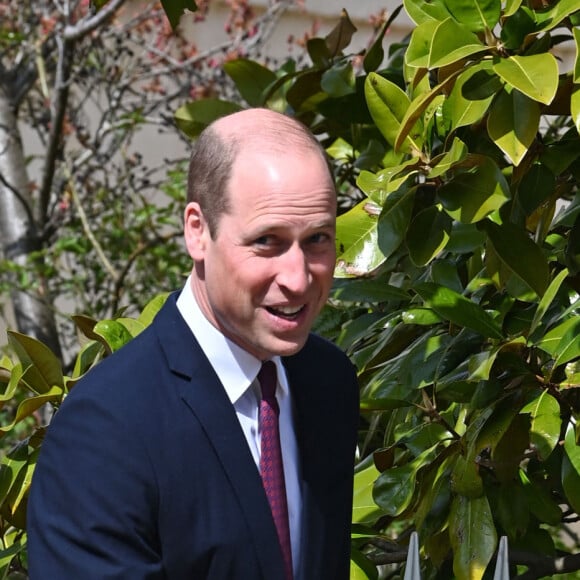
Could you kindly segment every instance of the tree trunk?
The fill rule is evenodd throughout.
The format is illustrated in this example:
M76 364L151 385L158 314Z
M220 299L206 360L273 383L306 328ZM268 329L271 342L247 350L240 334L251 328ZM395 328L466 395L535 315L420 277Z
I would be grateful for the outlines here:
M33 218L33 204L22 144L14 108L8 96L0 86L0 247L4 258L21 266L25 265L31 253L39 250L41 244L36 225ZM58 357L62 358L53 309L44 280L36 280L35 289L23 290L14 288L10 294L18 330L23 333L34 337L46 344Z

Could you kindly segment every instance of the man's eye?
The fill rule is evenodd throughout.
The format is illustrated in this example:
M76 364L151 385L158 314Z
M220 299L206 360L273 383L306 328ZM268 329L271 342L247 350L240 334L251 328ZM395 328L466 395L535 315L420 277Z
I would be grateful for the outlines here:
M322 243L323 243L329 240L329 238L328 234L322 232L314 234L310 237L310 241L315 244Z
M272 245L274 239L270 236L260 236L253 241L254 245L263 246L267 246Z

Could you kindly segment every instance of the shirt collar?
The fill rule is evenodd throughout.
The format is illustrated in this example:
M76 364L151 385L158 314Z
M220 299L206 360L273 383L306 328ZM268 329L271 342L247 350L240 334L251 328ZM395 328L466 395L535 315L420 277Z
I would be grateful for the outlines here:
M191 286L191 277L189 277L177 301L177 308L181 314L219 378L231 402L235 404L253 383L261 367L262 362L222 334L205 316L201 310L194 296ZM278 373L278 382L283 394L287 393L288 388L281 357L277 356L270 359L276 364Z

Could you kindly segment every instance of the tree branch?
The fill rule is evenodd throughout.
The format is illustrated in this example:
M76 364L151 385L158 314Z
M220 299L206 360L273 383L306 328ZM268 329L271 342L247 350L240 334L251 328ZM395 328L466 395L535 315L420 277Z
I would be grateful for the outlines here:
M95 14L84 18L77 23L73 25L70 24L65 27L63 35L64 39L68 41L76 41L95 30L103 24L109 19L112 18L125 2L125 0L112 0Z

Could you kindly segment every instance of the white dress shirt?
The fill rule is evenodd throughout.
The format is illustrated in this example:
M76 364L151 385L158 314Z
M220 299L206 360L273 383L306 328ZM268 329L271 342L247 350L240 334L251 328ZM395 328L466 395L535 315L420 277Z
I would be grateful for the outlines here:
M259 415L260 389L257 378L262 362L227 338L207 320L198 305L192 291L189 277L177 301L177 307L218 376L233 406L257 467L259 469L261 442L259 426ZM271 359L276 365L278 380L276 395L280 410L279 425L288 507L293 564L294 570L298 570L299 559L302 501L300 486L298 452L293 422L293 406L285 370L279 356Z

